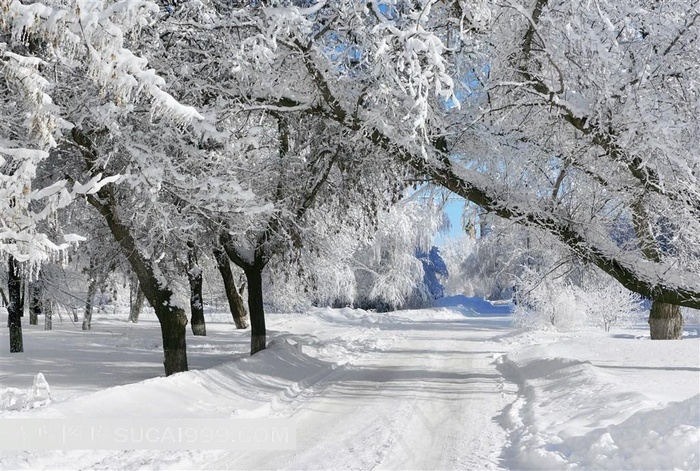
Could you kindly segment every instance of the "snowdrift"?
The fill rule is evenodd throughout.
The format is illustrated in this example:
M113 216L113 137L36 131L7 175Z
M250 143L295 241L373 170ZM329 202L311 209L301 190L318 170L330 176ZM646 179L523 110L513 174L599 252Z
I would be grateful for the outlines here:
M518 397L501 417L503 425L511 431L511 445L504 454L505 460L516 469L642 469L655 470L700 468L700 393L700 369L698 365L698 338L683 341L653 342L627 335L607 336L597 333L585 335L538 333L539 341L531 334L524 334L520 341L543 342L537 345L521 348L497 358L500 371L518 386Z

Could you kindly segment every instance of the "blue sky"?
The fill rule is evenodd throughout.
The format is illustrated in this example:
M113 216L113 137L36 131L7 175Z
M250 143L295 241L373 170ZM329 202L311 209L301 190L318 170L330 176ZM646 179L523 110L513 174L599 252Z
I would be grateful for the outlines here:
M465 202L462 198L455 196L450 196L444 208L450 220L451 226L449 232L442 234L438 234L435 238L434 242L436 246L444 245L448 238L457 238L463 233L462 220L462 216L465 206Z

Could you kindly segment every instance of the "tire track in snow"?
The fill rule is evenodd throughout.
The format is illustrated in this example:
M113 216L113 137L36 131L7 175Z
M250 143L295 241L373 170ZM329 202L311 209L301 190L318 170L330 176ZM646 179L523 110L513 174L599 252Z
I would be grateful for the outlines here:
M232 416L249 418L256 417L290 417L307 401L318 395L343 376L349 367L370 353L383 351L389 347L396 341L396 337L385 338L381 340L377 339L378 328L358 328L350 332L351 336L337 337L330 340L322 341L315 339L304 338L290 334L277 335L270 343L285 342L294 346L303 354L307 354L310 349L312 353L326 353L329 348L341 351L342 359L322 368L317 372L291 384L272 396L268 402L262 406L251 410L236 410ZM340 355L335 351L335 356Z
M383 326L378 334L393 333L398 339L383 352L370 351L360 354L350 363L336 369L296 391L277 413L297 421L297 450L284 452L250 453L222 456L211 468L253 469L498 469L501 453L509 438L497 420L512 397L503 393L504 378L495 368L493 358L503 352L503 345L489 339L503 330L473 328L478 321L447 323L424 318L416 311L416 320Z

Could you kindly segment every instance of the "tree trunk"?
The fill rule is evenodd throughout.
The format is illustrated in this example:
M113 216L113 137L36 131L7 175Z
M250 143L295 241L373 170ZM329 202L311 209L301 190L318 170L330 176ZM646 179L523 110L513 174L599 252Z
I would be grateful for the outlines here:
M220 233L220 242L226 253L231 261L244 270L248 285L248 305L250 318L251 332L251 356L266 348L266 331L263 299L262 282L262 272L267 262L262 243L255 251L252 260L242 257L233 246L229 233Z
M661 302L653 301L650 313L649 321L650 329L650 335L652 340L670 340L682 338L683 326L684 322L679 306Z
M231 314L237 329L244 329L248 327L248 316L241 293L236 288L233 274L229 260L224 252L219 249L214 249L214 255L218 269L222 277L223 282Z
M137 280L132 280L130 291L130 306L129 321L133 323L138 323L139 319L143 306L145 298Z
M108 225L138 280L144 295L153 308L160 323L163 343L165 374L169 375L188 370L185 338L187 319L183 308L176 304L172 290L167 286L161 285L159 269L153 260L144 255L139 249L129 226L122 221L117 212L118 206L113 184L104 185L96 194L87 195L88 202L97 209ZM71 132L74 141L81 146L87 167L91 169L95 162L94 147L92 141L78 127L74 127Z
M51 301L49 301L45 303L44 308L44 330L52 330L52 321L53 307Z
M40 281L32 283L28 283L29 289L29 315L30 325L38 325L38 317L42 312L42 295L41 291Z
M650 340L669 340L680 339L682 335L683 320L679 306L653 299L648 321L650 328ZM658 264L662 259L662 250L650 227L648 214L643 199L638 199L632 207L633 224L640 244L641 251L647 259Z
M166 306L162 305L157 308L153 306L160 322L164 354L164 364L166 376L176 373L188 370L188 366L186 350L186 333L187 317L184 309L174 306Z
M83 322L82 323L82 330L86 331L91 329L91 322L95 297L97 288L97 281L93 276L89 282L86 302Z
M262 280L262 273L263 267L257 264L244 270L245 272L248 284L248 304L250 316L251 330L251 356L266 348L266 332L264 308L263 303Z
M196 248L193 242L187 243L189 249L188 258L189 269L187 274L189 282L190 288L191 327L192 331L195 336L206 336L206 325L204 315L202 290L203 280L202 271L197 263Z
M8 314L8 324L10 344L10 353L16 353L23 352L23 341L21 319L23 310L22 287L22 281L18 262L11 254L8 258L8 302L7 306Z

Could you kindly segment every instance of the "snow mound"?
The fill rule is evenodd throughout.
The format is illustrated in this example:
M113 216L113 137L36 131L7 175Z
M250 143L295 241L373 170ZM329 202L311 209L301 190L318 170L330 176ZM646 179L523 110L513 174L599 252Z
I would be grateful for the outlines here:
M13 411L26 410L42 407L51 403L50 387L43 374L39 372L35 377L32 386L24 391L17 388L5 388L0 395L0 410L9 410Z
M284 409L293 406L294 399L302 389L307 389L334 368L335 364L306 355L295 342L282 338L275 338L268 344L268 348L252 356L246 356L213 368L185 372L166 377L153 378L139 383L109 388L57 405L52 413L57 416L74 417L99 417L123 416L159 418L167 417L175 411L182 417L265 417L283 415Z
M557 436L552 436L531 426L519 438L519 442L512 458L519 469L580 469L625 470L700 469L700 423L699 414L700 394L684 401L670 404L660 409L639 411L620 424L595 429L582 436L569 436L561 431Z
M686 341L674 344L600 337L564 337L553 342L543 334L543 343L524 347L496 359L499 370L519 387L518 397L501 416L501 422L511 433L511 447L504 452L505 460L518 469L700 469L700 397L697 385L690 382L677 382L672 392L668 385L654 384L677 371L699 371L692 363L692 352L697 353L697 343ZM627 356L637 359L634 364L630 362ZM690 358L686 367L683 358ZM669 361L675 356L675 366Z
M681 402L673 403L660 409L637 412L620 424L594 430L581 437L573 437L552 448L552 452L567 456L569 462L582 468L611 470L620 469L700 469L700 432L700 394Z

